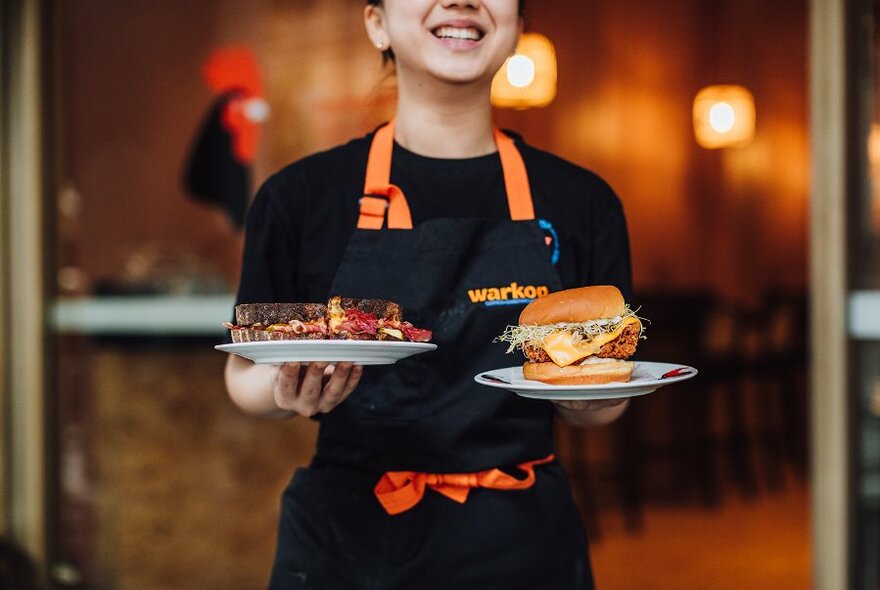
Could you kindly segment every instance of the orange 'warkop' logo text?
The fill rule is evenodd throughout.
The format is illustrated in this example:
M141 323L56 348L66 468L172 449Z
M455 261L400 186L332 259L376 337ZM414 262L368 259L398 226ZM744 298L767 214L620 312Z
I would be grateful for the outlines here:
M543 297L549 293L549 288L545 286L521 285L513 281L510 286L472 289L468 289L468 295L472 303L477 304L481 303L487 306L525 304L537 298Z

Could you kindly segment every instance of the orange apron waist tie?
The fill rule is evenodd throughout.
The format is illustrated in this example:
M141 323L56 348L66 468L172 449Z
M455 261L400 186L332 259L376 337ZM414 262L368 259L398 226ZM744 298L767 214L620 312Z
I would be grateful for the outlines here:
M459 503L465 503L471 489L477 487L501 490L518 490L527 489L533 486L536 479L534 466L553 461L556 457L552 454L544 458L518 464L517 467L527 475L524 479L519 479L496 468L473 473L447 474L433 474L409 471L393 471L384 473L374 488L374 493L386 512L390 515L400 514L416 506L423 497L427 487Z

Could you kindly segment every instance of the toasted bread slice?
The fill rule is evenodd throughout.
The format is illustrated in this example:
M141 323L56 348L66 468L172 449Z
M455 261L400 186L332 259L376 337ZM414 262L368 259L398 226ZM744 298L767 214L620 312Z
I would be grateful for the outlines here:
M269 326L268 325L285 323L295 320L303 322L315 322L325 319L327 312L326 305L318 303L253 303L251 304L240 304L235 307L237 325L245 327L255 325Z
M324 335L320 333L313 333L297 334L293 332L271 331L260 329L254 329L237 327L230 330L233 343L264 341L293 340L306 340L325 339Z

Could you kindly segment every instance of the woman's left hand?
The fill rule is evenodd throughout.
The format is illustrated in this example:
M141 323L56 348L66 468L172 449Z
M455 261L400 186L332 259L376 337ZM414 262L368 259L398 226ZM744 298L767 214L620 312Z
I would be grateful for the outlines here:
M624 404L628 401L628 398L618 398L614 399L582 400L554 400L554 403L563 408L576 411L595 411Z
M599 426L610 423L622 415L629 402L629 398L618 398L614 399L586 400L553 400L559 414L568 424L579 427L594 426Z

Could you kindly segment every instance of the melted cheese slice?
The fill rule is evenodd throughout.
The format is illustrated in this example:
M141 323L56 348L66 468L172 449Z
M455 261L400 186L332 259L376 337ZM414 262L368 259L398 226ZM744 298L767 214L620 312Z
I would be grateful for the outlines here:
M556 365L563 367L570 365L579 360L598 353L602 346L618 338L625 327L632 324L641 325L636 317L627 317L617 329L612 332L601 334L588 341L583 340L576 342L574 334L564 331L554 333L546 337L541 345Z
M399 340L404 340L403 332L397 329L386 327L382 327L377 330L381 333L383 333Z
M339 303L338 299L332 298L329 303L328 312L328 327L331 333L336 332L338 326L346 320L345 312Z

